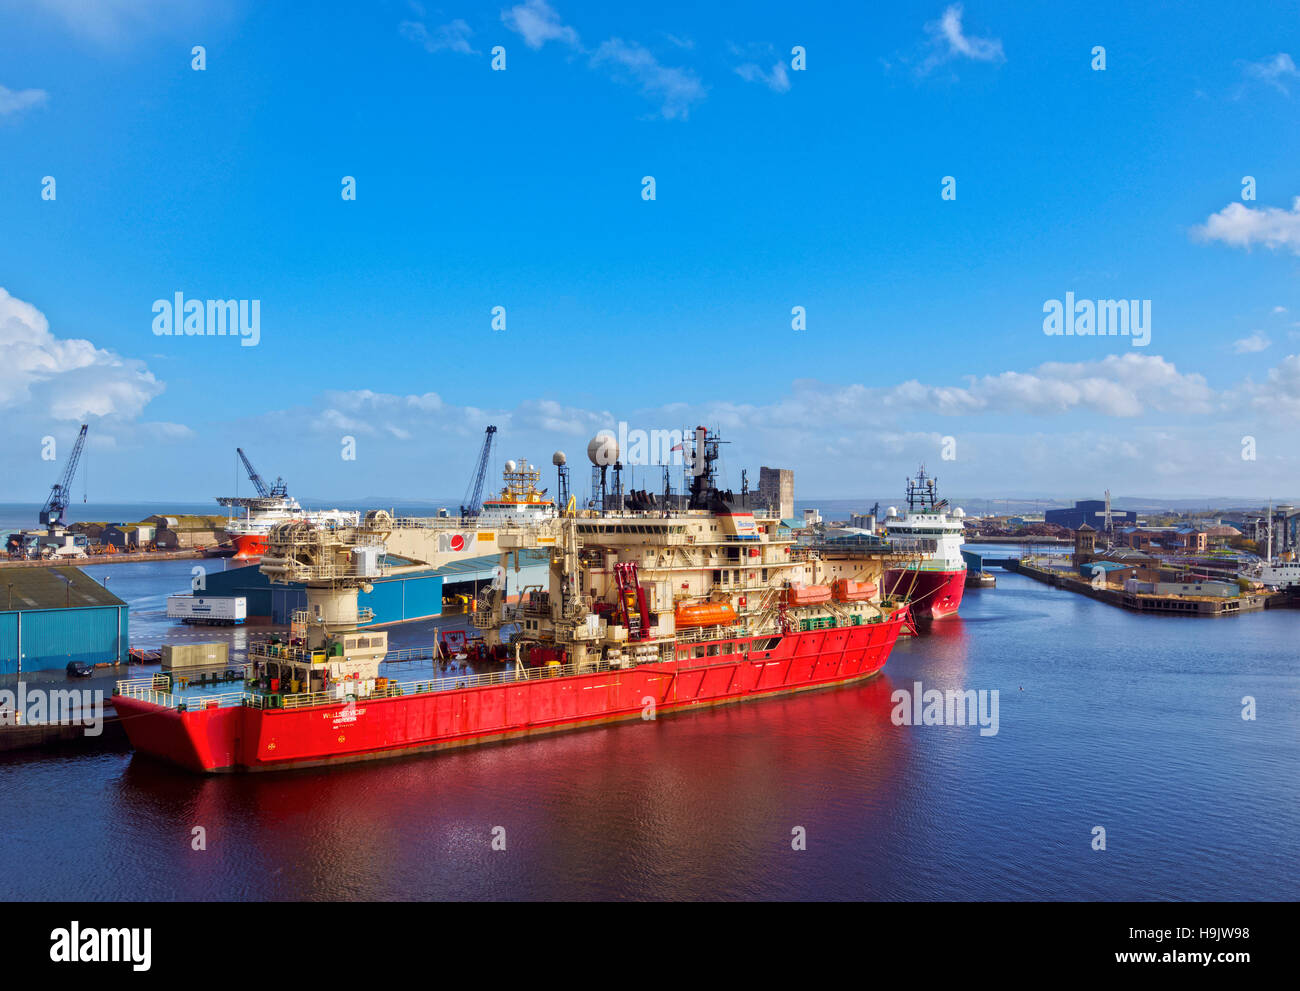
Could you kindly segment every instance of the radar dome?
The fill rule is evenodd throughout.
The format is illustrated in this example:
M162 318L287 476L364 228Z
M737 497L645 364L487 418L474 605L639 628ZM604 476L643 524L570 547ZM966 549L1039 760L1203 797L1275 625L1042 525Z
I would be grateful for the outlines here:
M507 460L504 465L504 470L511 473L515 472L516 468L516 463L512 460Z
M890 518L894 518L899 515L897 507L889 506L886 512L886 516Z
M933 478L929 478L925 481L928 488L933 488L935 484L935 480Z
M957 507L952 514L956 518L964 518L966 514L963 508Z
M619 460L619 452L617 438L609 431L598 433L589 443L587 449L588 456L593 465L602 466L612 465Z
M566 464L567 460L565 453L562 451L556 451L553 455L553 465L558 466L562 466Z

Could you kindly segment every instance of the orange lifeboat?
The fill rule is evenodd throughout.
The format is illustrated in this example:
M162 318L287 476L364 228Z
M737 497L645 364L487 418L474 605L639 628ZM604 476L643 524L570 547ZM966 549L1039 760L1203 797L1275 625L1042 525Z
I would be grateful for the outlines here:
M845 579L838 579L833 584L832 588L834 597L837 601L844 602L869 601L875 596L877 589L876 584L871 582L858 582Z
M732 607L726 603L697 603L699 604L679 605L675 611L675 622L678 629L694 628L730 624L737 620L737 615Z
M832 591L830 587L825 585L794 585L785 592L785 601L788 606L803 606L820 604L830 601L832 597Z

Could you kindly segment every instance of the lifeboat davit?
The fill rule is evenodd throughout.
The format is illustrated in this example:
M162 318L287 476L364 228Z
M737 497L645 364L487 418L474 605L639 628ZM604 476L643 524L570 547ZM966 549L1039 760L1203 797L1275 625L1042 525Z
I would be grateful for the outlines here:
M793 585L785 592L786 604L790 606L803 606L820 604L830 601L832 597L832 591L830 587L825 585Z
M698 604L680 605L675 609L675 624L678 629L694 628L730 624L736 622L737 614L728 603L699 603Z
M835 600L841 602L869 601L876 595L877 587L875 583L851 581L846 579L838 579L833 584L832 589Z

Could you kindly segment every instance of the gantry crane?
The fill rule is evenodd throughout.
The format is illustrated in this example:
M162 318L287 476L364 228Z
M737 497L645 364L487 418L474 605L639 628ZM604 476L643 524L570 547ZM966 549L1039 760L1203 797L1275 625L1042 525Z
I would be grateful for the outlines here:
M41 526L60 527L69 504L71 484L83 449L89 425L83 423L62 476L53 486L51 493L40 512L39 519Z
M460 508L461 516L466 518L478 516L481 510L482 502L482 494L487 467L494 435L498 428L492 424L486 427L485 436L475 473L471 478L470 486L466 494L465 501Z
M277 477L276 482L273 486L268 487L251 463L241 448L237 448L237 452L244 466L250 480L261 498L269 498L284 497L287 493L287 486L281 477Z

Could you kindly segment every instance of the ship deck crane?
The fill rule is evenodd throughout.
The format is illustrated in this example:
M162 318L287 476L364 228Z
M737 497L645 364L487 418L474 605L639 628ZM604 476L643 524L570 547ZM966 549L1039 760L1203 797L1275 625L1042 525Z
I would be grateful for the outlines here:
M249 478L261 498L284 497L287 493L287 486L281 477L277 477L275 485L268 487L241 448L236 449Z
M50 495L39 514L39 521L42 526L60 526L69 504L71 484L87 437L88 425L83 423L62 476L53 486Z
M465 501L460 508L460 515L466 518L477 517L481 511L483 487L492 444L497 427L493 425L486 426L485 436L475 473L471 478L470 486L465 497Z

